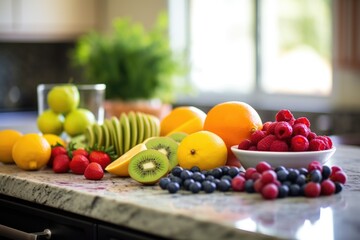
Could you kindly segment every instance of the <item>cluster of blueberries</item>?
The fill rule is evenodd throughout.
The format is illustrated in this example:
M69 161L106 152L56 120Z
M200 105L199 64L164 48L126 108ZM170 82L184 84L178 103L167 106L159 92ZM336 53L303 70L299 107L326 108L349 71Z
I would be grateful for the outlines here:
M167 176L160 179L159 185L162 189L167 190L171 193L175 193L181 189L189 191L193 193L197 193L203 190L203 191L207 193L211 193L217 190L224 192L231 190L231 185L232 179L240 173L240 168L234 167L224 166L210 170L201 170L196 166L189 169L184 169L179 166L175 166L172 170Z

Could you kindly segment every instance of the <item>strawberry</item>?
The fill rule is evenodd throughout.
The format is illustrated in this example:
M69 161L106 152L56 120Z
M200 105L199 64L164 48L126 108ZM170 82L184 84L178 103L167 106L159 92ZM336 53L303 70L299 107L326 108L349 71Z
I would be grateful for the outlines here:
M84 174L86 168L89 164L89 162L88 158L82 155L75 155L72 159L70 163L70 169L73 173L78 174Z
M98 180L102 179L104 175L104 171L102 167L99 163L95 162L91 162L86 168L84 174L85 178L89 180Z
M87 152L84 148L80 148L73 150L72 153L73 156L78 155L82 155L86 157L90 157L89 156L88 150Z
M57 155L67 154L67 152L66 148L61 145L54 145L56 146L52 147L51 151L51 155L50 159L47 164L50 167L52 167L53 163L53 161Z
M56 155L53 161L52 168L55 173L65 173L69 171L70 159L68 155L66 154L58 154L60 155Z
M102 169L104 169L111 163L111 159L109 155L109 154L105 153L107 152L96 150L94 150L90 152L89 157L89 161L91 162L95 162L101 165Z

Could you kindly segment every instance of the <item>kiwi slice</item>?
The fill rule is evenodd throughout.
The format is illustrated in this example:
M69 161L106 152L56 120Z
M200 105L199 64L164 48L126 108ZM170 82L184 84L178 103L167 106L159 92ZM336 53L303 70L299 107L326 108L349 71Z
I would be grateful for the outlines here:
M169 169L169 161L165 155L158 151L153 149L148 149L138 153L133 157L131 158L128 169L130 177L136 181L143 184L148 185L154 184L160 180L164 176L168 173Z
M166 156L170 164L170 170L178 164L177 154L178 144L176 141L169 137L153 137L148 140L145 144L147 148L148 149L152 149L156 150L160 152Z
M130 145L130 149L136 145L137 145L138 141L138 129L136 117L135 113L132 111L131 110L128 114L128 117L130 125L130 140L131 138Z
M88 139L85 134L81 134L71 138L70 143L71 144L75 146L75 148L85 148L87 146L88 140Z
M93 126L91 125L87 127L84 134L85 134L85 136L87 140L89 146L92 147L94 146L96 140L95 138L95 134L93 128Z
M174 132L169 135L167 136L173 139L178 143L180 143L188 134L184 132Z

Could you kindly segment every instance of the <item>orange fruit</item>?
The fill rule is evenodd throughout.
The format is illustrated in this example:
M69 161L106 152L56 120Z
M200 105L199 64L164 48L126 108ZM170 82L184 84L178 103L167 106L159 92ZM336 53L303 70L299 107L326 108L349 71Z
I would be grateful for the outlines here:
M5 163L12 163L14 162L12 156L12 150L13 146L18 139L23 135L22 133L16 130L10 129L0 130L0 162Z
M184 168L189 169L194 166L198 167L202 170L208 170L225 165L227 158L227 148L223 140L217 135L211 132L202 130L188 135L181 142L178 147L177 155L178 161L180 166Z
M231 146L237 145L242 141L249 138L254 131L262 129L262 121L259 115L255 109L248 104L243 102L237 101L230 101L215 105L214 107L210 109L205 120L204 125L204 129L212 132L216 134L221 137L224 141L228 149L228 160L227 165L232 165L239 166L239 164L231 150Z
M160 125L160 136L166 136L171 134L175 132L182 132L190 134L199 131L203 129L204 121L206 117L206 113L198 108L191 106L182 106L173 109L170 113L161 120Z
M66 147L66 143L60 136L53 134L43 134L42 136L46 139L51 146L54 146L58 144L62 145L62 146Z
M12 156L14 161L18 167L24 170L36 170L40 169L47 164L50 158L51 154L51 147L47 140L42 136L38 134L34 133L25 134L16 141L12 149Z

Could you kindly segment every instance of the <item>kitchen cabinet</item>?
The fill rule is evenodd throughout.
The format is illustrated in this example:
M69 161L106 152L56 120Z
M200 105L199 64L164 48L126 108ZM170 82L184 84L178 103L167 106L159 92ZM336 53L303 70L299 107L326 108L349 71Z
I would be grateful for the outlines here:
M98 16L100 12L98 6L100 1L94 0L0 0L0 41L22 41L26 40L39 41L45 41L54 40L58 41L65 40L73 40L78 36L96 27Z
M103 240L110 239L114 240L119 239L145 240L150 239L161 239L150 235L106 223L100 222L96 220L49 207L6 196L0 194L0 224L12 228L29 233L42 232L46 229L51 230L51 240L61 239L94 240L99 239ZM0 233L0 239L2 239L2 233Z

